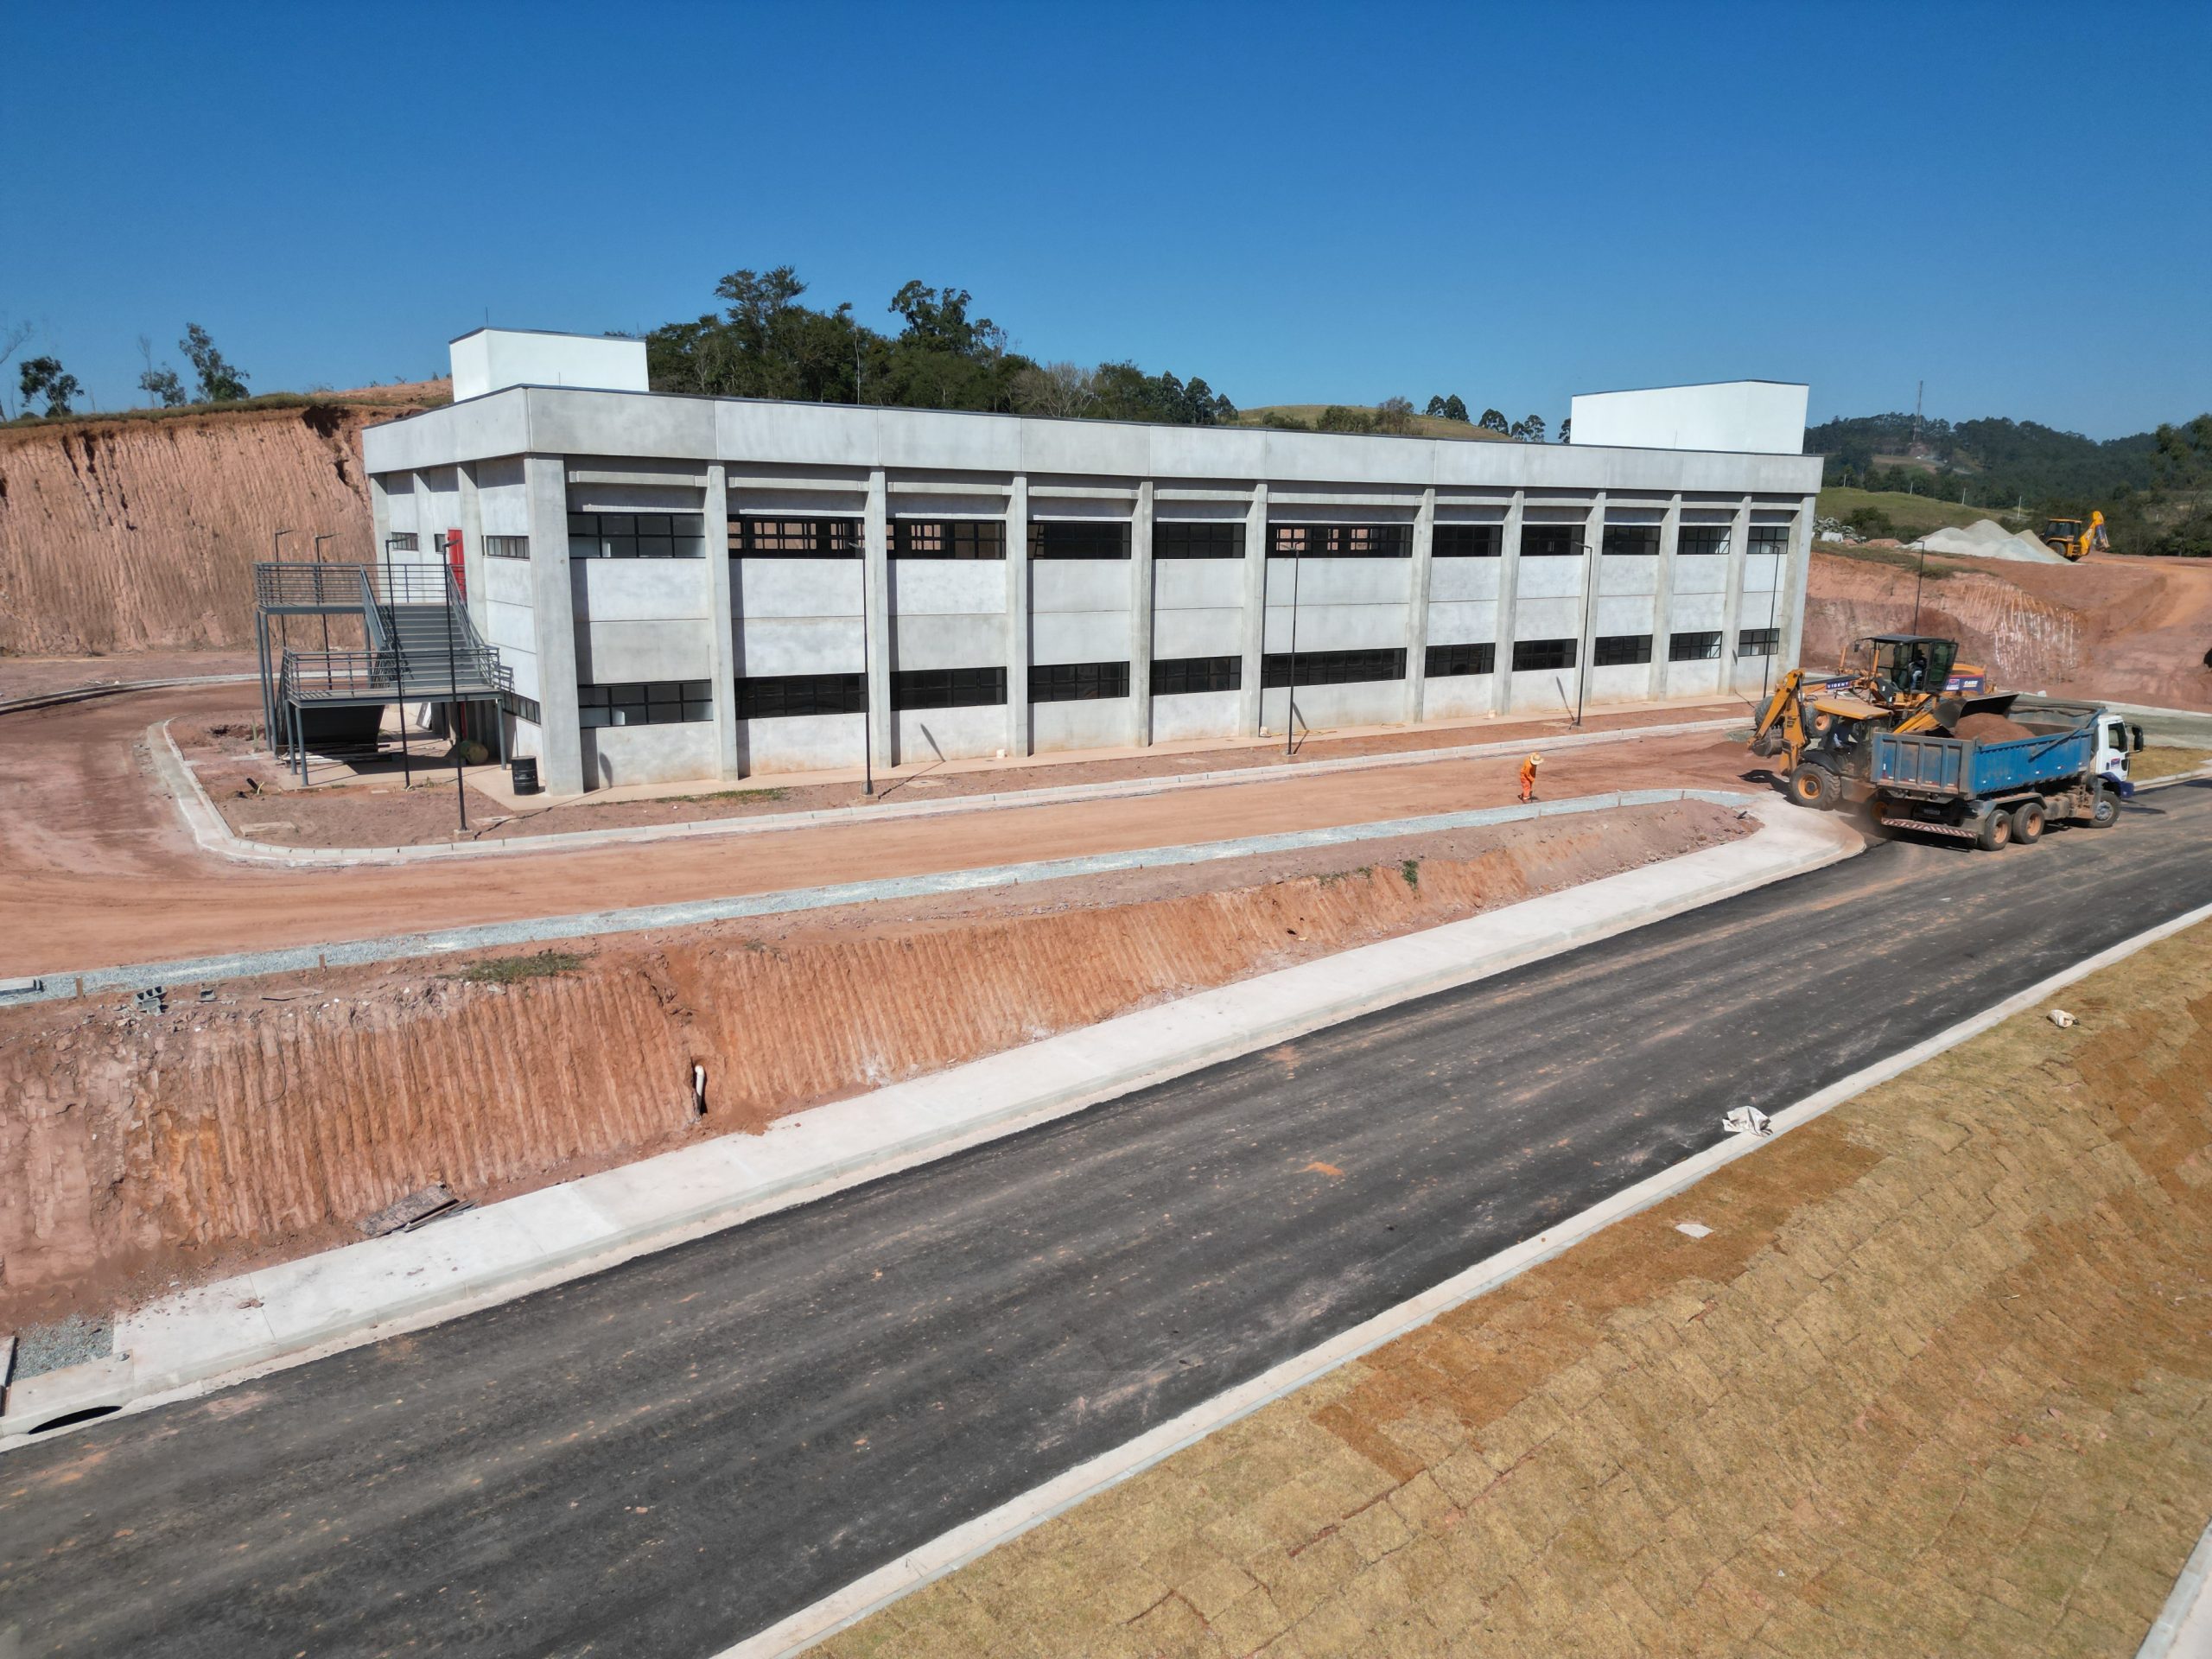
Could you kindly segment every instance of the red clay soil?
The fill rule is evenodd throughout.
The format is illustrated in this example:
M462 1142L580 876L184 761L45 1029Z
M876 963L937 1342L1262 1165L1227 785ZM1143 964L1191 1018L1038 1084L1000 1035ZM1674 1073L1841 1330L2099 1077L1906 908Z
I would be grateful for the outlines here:
M1291 758L1277 745L1208 748L1180 745L1174 750L928 772L878 779L875 800L868 802L857 779L834 784L779 784L773 775L726 785L701 784L695 792L635 800L582 799L514 808L469 787L467 834L460 830L449 770L424 760L443 746L416 747L411 788L397 752L390 748L370 780L296 786L280 766L255 747L258 712L245 701L226 716L172 721L170 734L235 833L278 846L355 849L528 838L544 835L957 798L966 796L1217 771L1282 773L1316 760L1513 741L1538 747L1571 728L1564 718L1308 738ZM1591 715L1584 730L1605 731L1708 720L1731 715L1749 720L1744 703Z
M316 532L333 534L322 554L334 562L368 559L373 534L360 461L359 429L403 412L400 404L350 405L332 402L307 407L35 425L0 431L0 655L69 655L101 652L251 646L253 639L251 564L270 557L272 532L289 527L287 556L310 557Z
M1999 688L2212 710L2212 671L2203 661L2212 645L2212 562L2113 556L2062 566L1948 557L1929 560L1929 578L1922 588L1917 632L1952 635L1961 641L1961 658L1993 669ZM1840 664L1853 638L1914 628L1914 570L1816 551L1812 561L1802 658L1808 665Z
M213 688L121 696L5 718L0 734L0 976L378 936L429 927L543 916L1398 818L1510 803L1516 792L1512 757L1332 775L1274 778L1148 798L1006 809L950 817L798 827L789 832L442 864L291 871L240 867L199 852L146 768L144 728L156 715L216 715L235 705L235 690ZM1554 798L1641 786L1760 787L1741 747L1693 734L1554 753L1544 772L1545 793Z
M152 680L168 680L253 673L257 667L252 650L227 650L137 652L91 657L23 658L0 656L0 702L92 687Z
M0 1010L0 1330L349 1241L362 1217L432 1180L483 1202L717 1134L757 1131L780 1115L1090 1023L1148 1003L1577 884L1747 833L1733 810L1692 802L1175 870L1120 873L1046 886L587 943L570 972L508 984L471 982L413 966L221 985L205 1003L181 988L166 1014L140 1015L122 997ZM695 1062L708 1071L708 1117L693 1121L690 1084Z

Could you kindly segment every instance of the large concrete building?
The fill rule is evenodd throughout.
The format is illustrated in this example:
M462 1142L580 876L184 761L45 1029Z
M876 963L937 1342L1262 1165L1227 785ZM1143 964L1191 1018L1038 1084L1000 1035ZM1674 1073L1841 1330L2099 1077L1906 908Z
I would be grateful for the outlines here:
M457 403L368 429L363 437L378 543L397 563L454 563L475 633L498 652L512 753L535 756L553 793L634 782L719 779L931 758L990 757L1320 728L1665 701L1758 689L1796 657L1820 460L1801 454L1805 389L1751 382L1576 399L1574 434L1665 432L1669 445L1492 442L1141 424L652 394L640 343L484 330L454 342Z

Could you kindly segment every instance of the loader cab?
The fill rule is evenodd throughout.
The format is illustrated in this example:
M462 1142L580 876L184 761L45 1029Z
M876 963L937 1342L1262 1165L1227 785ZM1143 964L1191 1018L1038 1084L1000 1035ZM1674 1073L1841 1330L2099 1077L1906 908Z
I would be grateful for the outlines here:
M2047 543L2063 541L2071 543L2078 542L2084 528L2084 521L2072 518L2051 518L2047 523L2042 537Z
M1956 641L1941 637L1908 634L1882 634L1859 642L1872 650L1871 676L1895 693L1942 693L1948 683L1958 650Z

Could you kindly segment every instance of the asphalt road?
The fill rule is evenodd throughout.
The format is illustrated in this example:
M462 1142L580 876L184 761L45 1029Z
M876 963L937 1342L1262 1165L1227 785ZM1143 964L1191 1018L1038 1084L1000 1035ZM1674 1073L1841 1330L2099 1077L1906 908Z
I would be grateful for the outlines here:
M2143 796L2115 831L2054 833L2039 847L1978 855L1960 843L1891 843L1838 866L1472 987L1360 1020L891 1179L460 1321L0 1457L0 1652L117 1655L299 1656L459 1649L487 1655L709 1654L958 1523L1716 1140L1726 1106L1781 1107L2094 951L2212 898L2212 786L2194 784Z

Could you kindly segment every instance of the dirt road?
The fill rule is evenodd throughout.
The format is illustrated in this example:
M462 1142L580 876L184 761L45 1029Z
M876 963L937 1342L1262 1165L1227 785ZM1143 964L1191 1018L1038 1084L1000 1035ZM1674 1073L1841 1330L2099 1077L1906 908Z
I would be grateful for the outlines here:
M144 767L144 728L162 715L207 715L236 707L235 687L125 696L8 718L0 749L0 909L10 924L0 936L0 975L50 972L252 948L368 938L417 929L664 902L1379 820L1511 803L1516 765L1510 757L1241 784L1156 797L797 830L723 840L549 854L454 865L289 872L240 868L200 853ZM1696 734L1555 753L1544 771L1545 792L1556 798L1625 787L1691 785L1741 787L1746 760L1740 747Z

